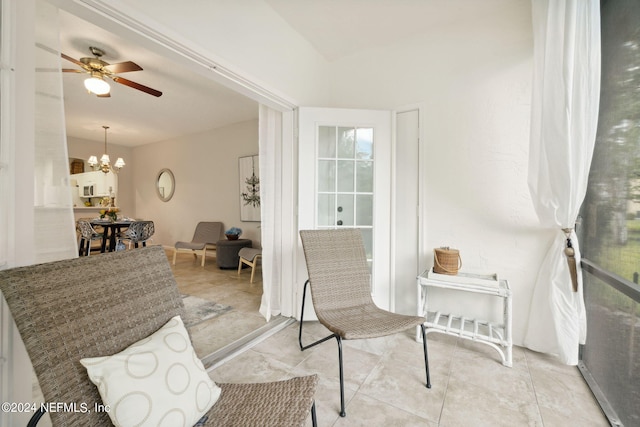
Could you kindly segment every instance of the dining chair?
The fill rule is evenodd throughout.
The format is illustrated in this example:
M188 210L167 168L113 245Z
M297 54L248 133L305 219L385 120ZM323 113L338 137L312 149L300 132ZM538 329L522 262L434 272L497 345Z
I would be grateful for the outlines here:
M209 426L304 426L309 419L316 426L314 397L318 382L318 375L290 377L277 381L262 383L212 383L221 389L218 399L208 411L203 402L211 401L206 384L211 380L191 345L188 330L181 329L183 335L172 332L149 348L148 343L168 325L183 324L175 320L177 316L184 316L185 307L164 250L160 245L130 251L110 252L100 256L75 258L0 271L0 287L34 368L45 402L75 404L74 410L59 410L50 412L51 424L70 427L113 425L111 417L129 411L140 421L154 411L157 419L166 413L163 425L184 425L177 419L186 413L185 403L207 414L188 425ZM97 386L89 368L110 362L114 355L119 360L117 369L111 368L99 381L115 377L111 385ZM98 280L87 280L87 272L102 272L109 271ZM117 399L112 394L115 388L132 388ZM45 412L40 410L33 417L29 426L35 425ZM194 393L184 397L182 391L193 384ZM182 363L167 362L166 357L179 357ZM104 406L111 396L115 402L112 406ZM153 396L159 391L165 394L160 398ZM17 379L31 383L30 378ZM189 364L198 368L188 370ZM127 403L126 397L134 398Z
M104 237L104 233L98 233L92 226L88 220L84 219L80 219L76 221L76 229L79 235L79 239L78 243L79 249L79 257L84 255L89 256L91 251L91 245L93 241L102 241Z
M426 375L426 387L431 388L429 372L427 345L424 323L426 319L420 316L398 314L379 308L374 302L371 295L370 271L360 230L356 229L336 229L332 230L301 230L300 232L308 273L308 280L304 283L299 334L299 344L302 351L334 338L338 345L338 355L341 405L340 416L345 417L343 359L342 340L375 338L395 334L417 326L421 327ZM313 305L319 322L333 333L308 345L302 345L303 318L307 287L310 286Z
M205 263L207 250L216 250L216 243L220 238L222 234L223 228L222 222L199 222L196 227L193 238L190 242L182 241L175 242L173 256L173 265L175 265L178 252L188 252L193 254L196 259L198 255L202 256L201 266L204 267Z
M151 238L155 232L154 221L134 221L129 226L121 235L120 241L128 241L128 249L133 244L135 248L138 248L140 243L145 248L147 242L152 240Z

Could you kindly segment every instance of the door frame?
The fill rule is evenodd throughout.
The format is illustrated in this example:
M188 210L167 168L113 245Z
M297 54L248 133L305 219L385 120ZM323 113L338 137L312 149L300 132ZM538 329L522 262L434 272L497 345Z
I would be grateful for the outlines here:
M298 147L299 158L298 195L298 229L314 229L316 224L316 205L317 173L316 169L317 147L317 128L322 125L372 127L378 128L374 144L374 175L373 248L374 270L372 274L372 296L377 305L388 310L390 302L390 261L391 211L391 172L393 132L392 125L392 110L379 110L303 107L299 109L299 124ZM297 266L298 276L298 283L304 283L307 274L301 242L298 246L299 261ZM305 309L305 318L314 318L313 309ZM302 301L302 287L297 287L297 301Z

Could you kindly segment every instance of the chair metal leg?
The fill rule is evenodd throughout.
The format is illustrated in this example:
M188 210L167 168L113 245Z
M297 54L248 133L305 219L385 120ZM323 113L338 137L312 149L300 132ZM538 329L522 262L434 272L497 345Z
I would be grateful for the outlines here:
M313 427L317 427L317 423L316 410L315 399L314 401L311 409L312 425Z
M431 387L428 358L427 344L425 326L424 324L421 324L422 341L423 341L424 356L426 373L426 386L427 388L431 388Z
M338 345L339 366L340 388L341 409L340 414L341 418L346 416L344 398L344 381L343 368L342 345L342 338L337 334L332 334L305 346L302 343L302 333L304 309L307 286L309 284L309 280L307 280L304 285L303 292L303 296L299 329L299 344L302 351L322 343L332 338L336 338Z
M340 394L341 406L340 417L346 417L344 397L344 381L343 368L342 345L342 341L340 335L334 334L336 338L338 344L339 356L339 366L340 388Z
M30 419L27 425L27 427L35 427L41 418L45 415L46 412L42 407L36 411Z

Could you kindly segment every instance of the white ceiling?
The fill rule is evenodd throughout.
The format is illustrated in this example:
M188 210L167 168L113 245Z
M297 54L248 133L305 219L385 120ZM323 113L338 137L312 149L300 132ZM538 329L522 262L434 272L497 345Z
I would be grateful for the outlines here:
M528 0L332 0L264 0L295 30L305 38L330 62L363 50L395 44L399 41L432 31L436 27L449 25L458 21L468 21L469 17L476 19L483 19L488 15L498 16L498 12L518 7Z
M124 73L123 77L164 92L162 96L158 98L128 87L111 82L111 98L99 98L86 92L83 86L84 74L65 73L63 79L67 126L67 134L72 137L100 141L104 140L103 124L109 126L109 142L126 146L136 146L202 132L233 123L257 118L258 110L257 103L158 55L141 48L118 36L79 19L65 12L61 12L61 51L75 59L90 55L89 46L95 46L105 50L104 61L111 63L133 61L142 67L143 71ZM528 2L527 0L362 0L263 0L309 43L330 62L363 50L396 43L403 39L425 33L438 26L455 24L456 19L467 23L469 18L488 21L501 19L501 12ZM63 59L62 68L78 67Z
M63 73L63 83L67 136L104 142L104 125L109 126L108 135L109 143L132 147L175 138L181 135L195 134L233 123L258 118L258 107L257 103L154 53L136 46L116 35L61 10L60 35L61 51L72 58L91 57L89 46L95 46L105 50L103 60L111 64L130 60L141 66L144 70L120 74L125 78L163 92L162 97L155 97L135 89L108 80L111 87L111 97L103 98L87 93L83 84L86 74ZM62 68L78 68L80 67L62 58Z

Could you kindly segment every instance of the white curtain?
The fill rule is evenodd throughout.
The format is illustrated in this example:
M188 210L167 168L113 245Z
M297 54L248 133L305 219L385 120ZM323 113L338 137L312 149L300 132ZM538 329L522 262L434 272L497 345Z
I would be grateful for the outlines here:
M600 17L599 0L533 0L534 68L529 173L529 186L535 208L542 225L554 231L554 239L538 272L524 342L525 346L533 350L557 355L562 362L572 365L578 364L578 348L586 339L586 319L581 276L579 247L573 228L586 191L597 126L600 85ZM568 237L574 250L577 267L577 291L573 288L568 259L565 253Z
M35 262L39 263L77 257L77 247L70 182L65 123L58 22L58 9L45 1L39 0L36 4L36 44L35 48L36 68L35 120L34 169L34 242Z
M283 244L282 238L283 234L281 219L282 215L280 201L282 197L282 169L281 165L282 151L282 113L261 104L259 111L259 160L260 182L261 215L262 262L263 290L260 311L267 321L273 316L281 314L281 286L283 273L281 269L282 264Z

